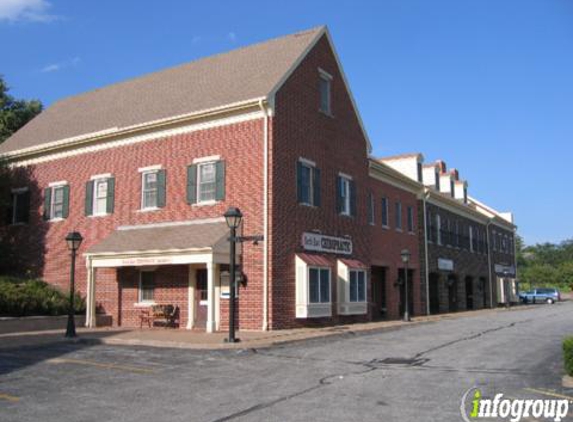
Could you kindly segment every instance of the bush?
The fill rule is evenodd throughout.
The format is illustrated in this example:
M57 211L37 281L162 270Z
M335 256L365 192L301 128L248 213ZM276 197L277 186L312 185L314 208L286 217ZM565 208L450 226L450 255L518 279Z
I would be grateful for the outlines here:
M566 372L569 376L573 376L573 337L567 337L563 342L564 364Z
M10 277L0 277L0 316L62 315L67 314L69 299L67 294L43 281L34 279L26 280ZM81 296L76 293L74 303L74 307L77 314L85 311L85 302Z

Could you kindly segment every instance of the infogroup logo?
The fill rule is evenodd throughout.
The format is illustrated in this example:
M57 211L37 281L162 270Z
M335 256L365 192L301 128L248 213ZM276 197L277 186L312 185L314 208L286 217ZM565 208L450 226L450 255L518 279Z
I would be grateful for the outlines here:
M484 397L481 390L475 387L465 392L462 398L460 409L462 417L465 422L470 422L482 419L492 419L507 420L511 422L519 422L523 419L532 417L538 420L544 420L559 422L563 420L567 415L569 411L570 401L566 399L513 399L505 398L503 393L494 394L491 399Z

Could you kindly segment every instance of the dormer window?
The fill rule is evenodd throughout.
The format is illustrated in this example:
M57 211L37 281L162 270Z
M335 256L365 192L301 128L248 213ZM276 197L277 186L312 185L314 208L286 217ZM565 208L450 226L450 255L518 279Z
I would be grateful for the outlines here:
M330 116L332 115L331 104L331 90L332 76L328 73L321 69L319 69L319 90L320 98L319 109L321 112Z

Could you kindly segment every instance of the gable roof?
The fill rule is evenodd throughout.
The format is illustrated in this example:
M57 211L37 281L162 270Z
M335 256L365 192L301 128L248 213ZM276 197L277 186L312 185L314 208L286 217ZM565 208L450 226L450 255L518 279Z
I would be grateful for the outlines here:
M168 69L146 75L57 101L0 145L0 154L4 154L29 149L84 135L110 132L115 133L122 129L175 117L180 117L235 104L262 99L275 92L295 66L327 31L323 26L198 60Z

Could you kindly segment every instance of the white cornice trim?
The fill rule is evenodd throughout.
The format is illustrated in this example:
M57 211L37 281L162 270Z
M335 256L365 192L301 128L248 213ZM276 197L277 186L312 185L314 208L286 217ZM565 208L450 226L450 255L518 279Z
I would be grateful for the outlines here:
M120 226L116 229L121 231L128 230L135 230L142 229L159 228L168 227L185 226L192 225L209 224L225 222L225 217L216 217L212 218L198 219L186 221L169 222L146 224L140 225L124 226Z
M432 191L426 188L429 194L428 197L427 202L438 207L443 208L451 212L465 217L485 225L490 219L486 216L471 208L466 205L460 203L456 200Z
M251 112L245 113L234 116L210 120L204 122L184 125L169 129L156 131L138 135L127 136L124 138L113 140L102 139L100 142L94 141L88 145L80 146L72 150L60 151L53 151L37 157L31 158L14 159L11 166L25 166L47 162L78 155L119 147L162 138L228 125L244 122L252 120L263 119L262 111L258 110Z
M400 189L405 190L413 194L418 195L423 192L423 185L413 180L392 168L388 165L369 158L369 176L375 179L393 186Z
M220 161L221 160L221 156L219 155L211 155L213 156L209 156L201 157L193 159L193 164L198 164L203 163Z

